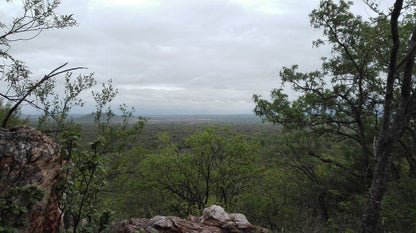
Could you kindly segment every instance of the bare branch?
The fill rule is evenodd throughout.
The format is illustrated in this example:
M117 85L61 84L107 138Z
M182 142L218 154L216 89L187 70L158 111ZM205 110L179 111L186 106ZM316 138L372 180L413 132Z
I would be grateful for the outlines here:
M55 69L47 75L44 76L40 81L36 82L33 86L29 88L25 95L18 100L15 104L8 112L5 118L2 123L2 127L6 127L9 119L12 115L18 108L26 99L33 91L45 82L50 79L57 75L75 70L82 69L87 69L83 67L76 67L63 70L58 72L58 70L62 68L68 64L69 63L66 63L62 65Z

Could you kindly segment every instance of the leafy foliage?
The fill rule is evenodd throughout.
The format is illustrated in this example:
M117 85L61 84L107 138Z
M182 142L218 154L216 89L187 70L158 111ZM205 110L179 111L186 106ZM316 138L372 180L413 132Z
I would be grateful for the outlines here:
M58 0L50 0L46 1L36 0L26 0L22 2L22 11L21 15L13 17L10 22L0 22L0 57L2 64L0 67L0 82L3 88L0 93L0 97L7 101L11 106L2 123L2 127L6 127L10 117L18 108L23 102L35 108L47 111L50 104L47 100L50 95L54 94L53 89L55 86L55 77L66 72L67 84L72 73L67 72L83 68L81 67L63 69L65 64L53 70L42 78L38 80L33 79L31 72L24 62L13 57L9 52L13 42L32 39L39 35L44 30L71 27L77 24L71 15L60 15L56 14L56 9L60 3ZM64 105L62 105L64 111L67 104L72 102L76 103L80 100L73 99L83 90L78 91L67 87L67 91L71 92L70 97L66 96ZM54 102L58 101L58 95L55 95Z
M92 93L96 106L93 123L77 124L69 115L71 108L85 104L79 95L97 84L93 74L74 76L73 71L84 67L66 68L66 64L56 68L42 78L36 80L24 63L7 52L16 40L30 39L45 29L71 27L77 24L71 15L55 15L60 1L23 1L23 15L12 20L10 24L0 22L0 56L2 60L0 81L4 87L1 93L0 118L7 127L26 123L19 114L20 106L27 104L42 111L37 127L55 139L65 151L63 155L68 162L64 168L67 174L60 184L59 191L65 193L61 206L64 216L65 232L102 232L112 220L131 217L152 217L156 214L185 216L198 213L209 204L220 204L229 211L244 212L252 223L267 227L276 232L358 232L361 215L366 204L368 190L374 177L384 174L388 179L378 181L382 184L389 182L389 188L374 205L383 210L378 226L388 232L414 232L416 176L414 107L415 93L413 65L415 36L414 23L414 1L396 1L395 7L385 14L371 1L365 1L375 14L364 18L349 11L353 2L324 0L310 16L312 26L323 31L324 38L314 42L315 46L329 45L332 50L332 57L322 58L322 68L311 72L300 72L297 65L283 68L280 74L282 82L300 95L293 101L282 88L271 90L271 100L254 94L255 113L267 121L277 125L257 126L250 130L214 127L196 131L196 125L173 125L168 133L163 127L153 125L148 133L140 138L146 119L135 116L134 110L123 104L115 113L110 104L118 93L111 81L101 85L101 89ZM0 201L0 232L16 232L16 226L25 225L27 208L42 197L41 190L30 186L10 190ZM63 76L65 80L65 92L56 92L57 78ZM387 168L391 166L391 173L380 173L380 164Z
M111 211L98 209L99 195L106 184L106 180L117 172L117 167L106 169L104 165L105 161L111 161L114 154L122 152L127 145L127 141L139 133L144 123L144 118L135 119L133 112L124 105L120 107L123 119L121 123L112 122L114 115L109 105L117 93L110 82L102 85L102 89L92 94L97 103L96 122L96 127L100 129L94 139L88 144L81 132L81 127L68 117L72 108L78 106L82 107L85 101L80 95L97 84L93 74L74 76L72 72L76 70L84 69L84 67L65 68L67 64L61 65L39 79L34 78L30 70L23 61L16 59L8 52L13 43L17 41L33 39L43 31L49 29L57 29L75 26L76 22L71 15L59 15L55 12L60 4L60 0L28 0L22 2L22 14L12 19L10 23L0 22L0 58L2 62L0 69L2 88L0 94L2 100L0 108L2 127L8 127L26 122L19 119L19 109L24 103L42 112L37 127L55 139L62 147L64 156L68 162L66 167L67 177L62 181L58 191L63 192L65 197L61 202L66 230L74 232L101 232L109 222ZM15 204L2 200L1 213L11 210L19 214L26 209L11 209ZM64 76L65 82L63 91L57 91L57 77ZM108 107L107 118L103 122L104 107ZM16 191L24 195L24 190L19 189ZM133 118L135 122L130 122ZM14 4L9 2L5 4Z
M133 173L127 181L125 185L131 185L128 190L138 203L143 204L137 208L142 210L142 215L149 216L155 213L165 212L182 216L186 216L190 214L197 214L210 204L217 203L231 209L236 205L237 197L247 190L251 181L257 177L262 168L259 163L258 144L241 135L236 135L226 129L211 127L189 136L180 147L170 142L170 137L163 133L159 135L160 145L155 151L135 149L133 155L141 158L133 169ZM127 214L131 212L131 199L127 196L123 196L120 211Z
M310 17L312 26L322 30L325 39L319 39L313 43L318 46L326 44L332 47L332 56L322 58L322 69L306 73L298 72L298 66L284 67L280 73L283 84L288 84L293 91L300 95L294 100L290 100L282 89L272 89L270 101L254 94L255 113L267 121L284 126L287 130L300 131L309 135L312 139L323 136L334 143L347 142L361 155L348 162L352 157L340 151L334 151L329 154L323 150L304 150L308 155L347 173L361 179L354 179L354 184L360 187L366 184L371 189L362 218L361 232L372 232L381 231L381 203L387 187L390 166L392 166L396 178L400 172L398 166L407 163L405 166L413 169L415 163L413 142L408 141L414 130L413 124L416 108L416 90L413 70L415 51L413 46L416 40L414 17L414 1L396 1L389 14L385 14L377 8L373 1L365 1L376 14L365 18L353 14L350 9L352 2L340 1L336 3L330 0L322 0L318 8L312 11ZM397 153L396 144L400 144L405 153ZM329 225L334 223L332 219L325 218ZM303 166L311 163L306 161ZM407 43L400 44L400 40ZM335 157L334 152L339 153ZM393 158L396 162L392 163Z
M29 222L31 216L28 216L29 210L35 203L41 200L44 196L43 190L33 184L28 186L20 187L13 187L6 192L0 196L0 232L5 233L14 233L18 232L18 227L26 226Z
M114 115L111 111L107 112L105 121L101 121L102 111L105 106L110 102L115 95L117 91L110 86L103 86L103 94L98 98L99 93L95 95L101 102L97 104L97 110L95 120L95 128L98 129L95 139L89 143L82 134L80 126L71 128L60 135L61 144L67 153L67 159L72 162L67 168L67 179L63 184L63 191L67 196L62 202L62 208L65 213L64 218L66 231L71 232L101 232L110 222L112 211L107 208L99 208L102 204L102 197L105 192L113 192L107 183L123 173L123 164L116 163L129 144L125 143L133 141L133 137L140 133L145 121L141 118L136 119L133 112L128 110L123 104L120 108L123 113L121 122L112 122ZM130 120L136 120L132 124Z

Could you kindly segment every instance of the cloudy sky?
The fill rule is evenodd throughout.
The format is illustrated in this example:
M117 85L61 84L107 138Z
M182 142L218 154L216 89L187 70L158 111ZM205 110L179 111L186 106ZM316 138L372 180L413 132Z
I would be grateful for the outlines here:
M113 105L124 103L135 106L137 113L145 115L154 114L229 114L252 113L253 107L252 94L260 94L266 97L272 88L280 86L278 73L282 66L298 64L306 71L319 67L321 56L328 54L328 49L320 49L312 48L312 41L320 37L322 33L310 27L308 13L319 5L319 0L126 0L63 0L60 12L73 14L80 25L74 28L44 32L34 40L15 43L12 52L17 58L24 60L36 75L48 73L54 68L66 62L71 66L87 66L89 72L93 72L99 81L111 80L120 93ZM88 113L93 110L92 102L86 96ZM0 11L5 11L6 7L0 7Z

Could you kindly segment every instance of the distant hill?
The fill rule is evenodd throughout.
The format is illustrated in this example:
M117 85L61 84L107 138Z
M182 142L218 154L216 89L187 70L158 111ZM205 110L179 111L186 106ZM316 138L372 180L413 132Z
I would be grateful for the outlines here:
M241 114L219 115L196 114L192 115L154 115L142 116L148 119L148 124L157 123L190 123L188 124L197 123L258 123L262 123L262 121L259 117L252 114ZM85 114L86 115L75 114L69 116L77 123L81 124L85 124L94 123L95 113ZM38 119L39 115L26 115L31 121L35 121ZM122 121L122 117L115 115L112 120L114 122ZM105 119L105 114L102 118Z
M194 122L221 123L219 122L228 123L260 123L263 121L259 117L249 114L244 114L222 115L209 115L197 114L195 115L155 115L145 116L149 119L148 123L171 122Z

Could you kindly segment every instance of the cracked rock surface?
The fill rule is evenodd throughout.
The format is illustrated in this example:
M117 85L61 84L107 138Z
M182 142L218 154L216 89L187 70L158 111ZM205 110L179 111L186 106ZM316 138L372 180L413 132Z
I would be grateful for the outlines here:
M239 213L234 213L228 214L221 206L213 205L205 209L201 217L192 216L187 220L171 216L156 216L150 219L140 218L136 218L124 220L118 223L113 224L108 232L115 233L133 233L137 232L156 233L267 233L268 231L261 227L250 224L245 216Z
M18 192L11 196L12 201L26 207L29 211L18 217L2 212L3 221L16 228L22 233L59 233L60 218L59 201L61 197L56 190L62 174L62 164L63 162L59 146L44 134L31 127L20 126L10 129L6 129L0 128L0 197L4 197L12 189L30 187L36 187L36 189L43 190L44 194L42 199L35 203L30 203L30 197L22 192ZM19 223L23 218L28 224L21 224Z

